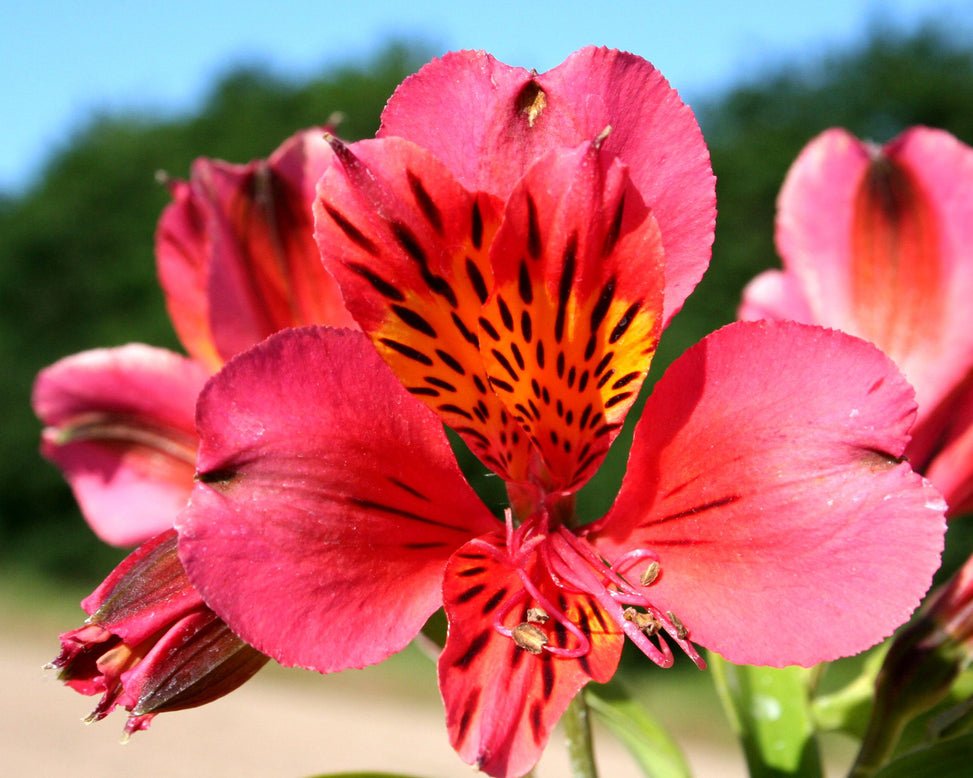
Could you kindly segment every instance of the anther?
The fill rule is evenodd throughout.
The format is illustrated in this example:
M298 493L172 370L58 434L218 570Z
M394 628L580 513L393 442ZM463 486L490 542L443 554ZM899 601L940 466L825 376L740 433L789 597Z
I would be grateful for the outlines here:
M640 577L640 582L643 587L646 587L652 584L658 577L660 570L660 563L652 560L642 573Z
M658 633L662 626L661 622L650 613L639 611L632 607L628 607L623 611L623 615L626 620L632 622L639 630L643 632L649 637L651 637Z
M534 624L544 624L551 618L542 608L536 607L532 607L527 610L526 618L527 622Z
M687 639L689 634L688 630L677 616L671 611L667 611L667 616L671 622L676 631L676 637L681 640Z
M542 653L544 647L548 642L547 636L545 632L533 624L524 622L513 628L511 635L517 646L533 654L538 655Z

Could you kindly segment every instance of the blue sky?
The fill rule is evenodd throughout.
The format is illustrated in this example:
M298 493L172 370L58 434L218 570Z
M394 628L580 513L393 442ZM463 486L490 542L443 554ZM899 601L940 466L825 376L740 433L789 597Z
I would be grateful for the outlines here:
M689 102L758 73L766 65L857 40L871 24L885 22L907 27L930 15L955 19L973 30L973 11L964 0L738 0L734 2L659 0L495 0L477 3L440 0L387 0L247 2L243 0L198 0L192 4L176 2L45 0L0 0L0 98L5 118L0 124L0 190L15 192L27 185L53 150L66 143L96 110L144 110L163 113L192 110L219 75L240 62L262 62L284 75L311 75L332 63L365 58L389 39L420 38L439 51L458 48L484 48L508 63L545 70L559 63L570 51L591 43L630 50L652 60Z

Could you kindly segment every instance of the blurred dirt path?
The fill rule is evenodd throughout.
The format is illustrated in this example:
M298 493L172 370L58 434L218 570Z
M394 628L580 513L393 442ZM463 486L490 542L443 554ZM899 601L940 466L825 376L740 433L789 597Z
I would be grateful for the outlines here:
M390 665L326 677L311 673L269 667L237 692L204 708L158 716L149 731L136 734L127 745L119 744L124 717L118 713L88 727L79 721L93 708L93 700L71 692L41 667L57 653L56 631L45 625L5 625L0 638L0 773L4 776L95 778L132 775L144 778L212 778L217 776L302 778L322 773L361 770L392 771L430 778L470 777L475 772L459 760L448 744L432 664L395 657ZM691 755L697 776L727 778L744 775L737 754L696 748ZM596 740L602 778L634 778L639 775L621 747L608 735ZM537 771L538 778L558 778L569 775L565 751L558 731Z

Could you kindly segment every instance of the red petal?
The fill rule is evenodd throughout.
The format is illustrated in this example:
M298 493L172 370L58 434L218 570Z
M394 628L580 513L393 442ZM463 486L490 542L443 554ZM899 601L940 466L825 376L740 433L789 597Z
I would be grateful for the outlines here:
M916 388L922 418L965 376L973 361L973 263L966 261L973 234L973 151L945 132L914 127L881 149L870 147L841 130L830 130L811 143L793 165L780 195L777 239L787 270L798 278L817 324L837 327L875 342L896 361Z
M188 353L214 371L224 362L214 343L208 318L207 282L208 266L211 247L207 227L209 204L195 193L192 184L182 181L171 181L169 187L174 201L165 208L158 223L155 240L155 247L159 280L164 293L168 313L179 338Z
M173 184L175 201L163 214L156 239L160 276L175 326L191 353L201 353L213 367L284 327L318 323L336 326L354 326L335 283L323 267L314 241L311 209L315 184L332 156L321 128L296 133L268 159L240 166L202 158L194 162L191 182Z
M207 371L198 363L166 351L139 345L85 352L61 360L39 374L34 389L33 408L46 427L42 439L42 453L60 467L71 486L86 519L100 538L115 545L135 545L172 526L176 514L183 508L192 487L196 444L194 409L197 396L207 377Z
M502 64L484 52L456 52L432 62L400 85L383 113L381 136L402 136L433 152L470 191L487 191L505 199L534 161L556 147L572 148L612 127L604 148L628 165L634 182L659 223L666 255L665 322L678 311L708 265L715 221L715 183L706 146L692 113L653 65L636 56L612 50L589 47L573 53L563 64L541 75Z
M466 192L440 163L419 147L396 138L341 146L338 161L322 177L316 211L317 236L325 264L341 285L350 309L407 389L443 417L489 467L509 479L518 480L525 470L529 445L490 387L478 348L478 318L493 282L487 254L499 222L495 200Z
M324 672L376 663L404 647L441 603L441 575L448 556L468 538L498 525L462 478L438 419L408 395L361 334L324 328L283 331L232 361L208 384L199 401L198 420L201 439L198 481L188 508L179 516L180 552L188 573L210 606L246 641L286 665L300 665Z
M629 178L625 166L590 142L575 150L554 152L534 165L510 197L502 224L491 249L496 288L482 311L479 345L492 386L543 456L552 489L577 489L594 472L622 425L625 415L637 396L655 350L662 318L663 256L658 227Z
M931 582L943 545L945 506L938 494L900 461L915 411L910 389L885 356L866 343L840 333L792 323L730 324L679 358L656 387L637 429L629 466L617 503L595 530L607 559L636 547L657 551L662 573L649 592L661 610L672 610L688 628L691 639L741 664L806 665L861 651L890 634L914 609Z
M483 546L489 544L502 553L501 541L494 536L468 543L453 556L447 568L443 592L450 627L447 642L439 662L440 687L445 701L451 743L463 759L491 776L519 776L530 770L540 757L554 727L570 701L589 680L605 682L615 673L624 639L620 630L588 595L571 595L555 588L549 581L541 588L546 596L558 603L571 622L588 626L592 650L578 659L560 658L546 652L536 655L516 646L513 640L493 630L493 620L498 610L523 588L516 571L497 562ZM551 622L541 626L554 646L573 647L574 638ZM525 619L526 609L533 604L528 599L507 614L503 624L512 628Z

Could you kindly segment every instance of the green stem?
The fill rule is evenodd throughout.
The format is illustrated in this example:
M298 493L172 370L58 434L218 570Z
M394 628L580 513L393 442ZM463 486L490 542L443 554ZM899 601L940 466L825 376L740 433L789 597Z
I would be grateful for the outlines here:
M585 690L581 689L569 705L562 719L567 741L572 777L577 778L597 778L597 769L595 764L589 712L585 696Z

